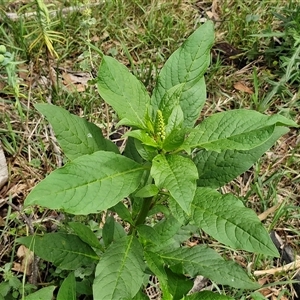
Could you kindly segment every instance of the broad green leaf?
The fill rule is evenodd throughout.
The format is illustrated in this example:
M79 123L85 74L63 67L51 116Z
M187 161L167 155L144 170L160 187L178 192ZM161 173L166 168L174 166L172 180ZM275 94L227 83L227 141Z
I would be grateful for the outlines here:
M82 156L70 162L63 167L54 171L36 186L25 200L25 206L32 205L38 205L53 209L62 209L69 213L76 214L84 214L95 213L113 206L138 188L140 183L140 179L144 171L144 167L129 159L111 152L99 151L89 155Z
M276 127L274 133L270 139L262 145L248 151L234 150L226 150L219 153L212 151L199 151L193 159L199 173L198 186L207 186L213 188L221 187L249 169L268 149L274 145L278 138L289 131L287 127Z
M68 225L72 228L75 233L82 241L86 243L92 247L102 249L101 245L100 245L99 241L93 231L88 226L78 222L69 222Z
M228 285L236 288L247 289L255 289L260 286L256 283L252 282L251 280L240 266L232 261L225 261L217 252L203 245L190 248L178 248L178 249L160 254L161 258L165 261L175 273L186 274L192 277L199 275L206 277L219 284Z
M176 274L169 269L167 267L165 270L167 275L169 291L170 291L173 297L172 300L179 300L191 290L193 286L193 281L189 279L185 276L182 274Z
M46 116L54 131L56 137L64 153L68 159L73 160L83 155L93 153L101 150L119 153L117 146L112 142L104 138L101 129L94 124L80 117L71 114L63 108L54 105L44 104L36 104L35 107L41 113Z
M279 114L276 114L269 117L266 123L266 127L267 126L275 124L278 126L282 126L293 127L299 128L299 125L297 123L290 119L285 117L284 116Z
M108 56L103 56L98 75L98 89L99 93L104 100L113 107L121 120L124 119L122 123L130 126L134 126L143 129L147 129L145 122L145 118L147 114L147 107L150 102L150 98L143 84L133 75L129 71L126 67L113 58Z
M76 294L76 283L75 279L74 272L71 272L68 276L63 282L58 292L57 299L58 300L67 300L65 299L71 300L75 300L77 299Z
M244 132L240 134L234 134L230 136L222 138L214 137L209 141L202 141L199 139L190 140L194 137L189 136L182 148L186 149L186 151L190 152L189 148L203 148L207 150L219 152L219 153L224 150L249 150L257 147L267 141L272 135L276 126L274 125L265 127ZM194 132L197 135L200 131L193 131L192 136ZM207 133L201 129L201 134ZM212 137L212 131L210 131Z
M151 103L155 110L159 109L163 110L161 102L168 90L180 84L183 84L183 89L179 102L184 114L184 127L192 127L199 116L202 107L206 99L206 93L205 82L203 76L210 62L210 50L214 41L214 35L213 22L208 21L198 29L184 42L182 46L173 53L165 64L160 73L151 99Z
M219 152L223 150L249 150L258 147L267 141L272 135L274 131L276 123L278 123L278 119L267 116L255 111L242 109L216 113L215 114L207 118L193 129L184 143L183 148L203 148L207 150ZM280 118L282 122L286 119L287 125L292 123L284 117Z
M210 291L203 291L201 292L192 294L187 296L182 299L187 300L222 300L235 300L232 298L227 296L214 293Z
M135 196L141 198L145 198L152 197L158 194L159 190L156 185L152 184L148 184L150 185L147 185L142 188L135 193Z
M152 162L151 175L154 179L156 185L160 188L164 188L168 189L171 195L178 203L186 213L190 214L190 205L194 197L195 192L196 188L196 181L198 177L197 169L194 164L189 158L177 155L166 155L159 154L154 158Z
M45 287L25 297L25 300L52 300L53 298L53 293L56 288L56 286L47 286L49 287Z
M121 238L127 235L122 226L122 225L115 221L114 217L113 216L109 216L106 221L103 227L102 235L105 246L107 247L114 241L116 241Z
M145 265L143 259L143 250L137 239L132 235L130 236L126 236L111 244L102 257L96 268L95 278L93 286L93 290L94 300L107 300L132 299L138 292L143 282Z
M234 196L230 194L223 195L213 189L207 188L197 188L194 200L192 204L193 210L192 219L194 223L218 241L227 245L235 249L241 249L256 253L273 256L278 256L278 251L270 238L268 233L253 210L246 208L240 200Z
M47 261L51 262L56 266L62 269L70 270L74 270L81 266L89 265L98 261L99 259L97 255L90 246L85 243L77 236L72 234L54 233L49 233L42 236L33 236L23 237L16 240L20 243L23 244L32 251L38 256Z
M132 131L127 131L124 136L132 137L139 140L140 141L145 145L151 146L152 147L157 148L158 146L157 142L151 137L150 136L145 130L134 130Z

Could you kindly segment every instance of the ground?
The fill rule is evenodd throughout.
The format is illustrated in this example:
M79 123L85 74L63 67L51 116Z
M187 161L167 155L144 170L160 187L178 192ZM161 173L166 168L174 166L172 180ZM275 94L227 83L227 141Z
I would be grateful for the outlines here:
M35 103L46 102L62 106L71 112L94 122L102 129L105 136L114 140L121 149L124 145L123 128L115 128L116 116L112 109L101 100L96 90L94 80L101 59L95 48L116 58L130 69L146 86L151 93L158 72L167 59L196 28L208 19L215 21L216 41L212 51L212 61L206 75L207 89L207 101L199 120L215 112L238 108L251 108L267 114L281 114L299 123L299 97L300 9L298 4L287 1L216 0L212 1L139 0L89 1L84 5L76 5L76 1L45 1L52 18L43 24L35 1L2 1L0 13L0 44L4 44L11 56L11 63L0 68L0 139L6 157L9 174L8 182L0 189L0 267L14 261L13 274L22 278L23 271L16 252L20 248L15 242L16 238L27 234L26 218L30 218L35 230L40 226L49 231L56 229L60 221L60 212L40 209L22 211L22 205L30 190L50 172L63 164L64 157L47 122L34 108ZM238 196L261 217L268 230L274 230L295 253L300 253L299 244L300 159L299 148L299 130L293 127L289 133L282 137L251 169L223 188L224 192L232 192ZM268 299L292 299L293 287L289 282L295 274L293 270L261 275L256 280L268 285L260 292ZM241 252L230 252L231 256L240 264L252 271L271 269L282 265L281 260L275 261ZM47 278L48 266L41 272L40 283ZM236 294L231 294L238 299L250 299L249 297ZM221 252L226 250L217 244ZM43 38L48 35L48 44ZM207 242L214 245L213 239ZM100 217L92 216L95 221Z

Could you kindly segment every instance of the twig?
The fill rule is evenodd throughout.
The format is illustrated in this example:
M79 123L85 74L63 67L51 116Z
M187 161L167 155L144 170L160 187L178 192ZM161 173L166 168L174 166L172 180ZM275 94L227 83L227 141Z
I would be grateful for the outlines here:
M26 216L26 214L24 214L18 206L8 201L6 203L10 206L16 211L18 212L21 217L27 225L29 230L29 232L32 236L34 233L34 231L31 219Z
M292 262L281 267L274 268L265 270L260 270L254 271L254 275L257 276L263 275L266 274L273 275L279 272L285 272L293 270L300 268L300 260L295 260L297 261Z

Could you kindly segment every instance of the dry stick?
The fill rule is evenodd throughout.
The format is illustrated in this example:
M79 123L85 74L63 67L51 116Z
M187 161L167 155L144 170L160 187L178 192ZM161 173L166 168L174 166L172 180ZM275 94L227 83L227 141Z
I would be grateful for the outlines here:
M263 275L266 274L273 275L279 272L285 272L293 270L300 268L300 260L295 260L297 261L292 262L281 267L274 268L265 270L260 270L254 271L254 275L257 276Z
M277 204L271 207L262 213L263 214L258 215L258 217L260 220L261 221L265 220L267 217L269 215L274 212L279 208L283 201L281 199Z
M105 0L101 1L103 2L88 4L90 5L77 6L67 7L62 9L61 12L64 16L65 15L72 12L85 10L87 7L91 7L103 4L105 3ZM11 20L14 21L16 21L20 19L20 17L29 18L33 17L37 15L37 12L29 12L27 13L26 13L19 15L16 13L5 13L6 17ZM54 16L58 14L60 12L57 10L52 10L54 11L50 11L49 14L50 16ZM1 17L0 19L1 21Z
M278 234L274 231L270 232L270 236L274 244L280 253L281 261L287 263L287 264L281 267L264 270L254 271L254 275L258 276L259 275L268 274L272 275L279 272L285 272L297 269L300 267L300 257L296 255L295 255L293 250L289 245L285 245L283 241ZM298 282L300 282L300 276L297 271L294 276L295 280L298 281L294 283L293 284L293 288L296 295L293 299L299 299L300 293L300 285Z

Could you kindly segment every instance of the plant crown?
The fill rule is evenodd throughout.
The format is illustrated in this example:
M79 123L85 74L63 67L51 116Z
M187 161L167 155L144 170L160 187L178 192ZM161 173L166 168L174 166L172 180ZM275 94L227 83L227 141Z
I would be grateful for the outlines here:
M255 111L241 109L217 113L204 119L201 123L195 126L206 99L206 90L204 75L210 63L210 50L214 41L213 23L208 21L193 33L171 56L161 70L151 98L142 83L114 58L103 55L97 79L98 90L101 96L119 115L119 124L132 127L125 135L129 139L122 154L115 144L104 137L99 127L54 105L37 104L36 109L46 116L68 161L64 166L54 171L36 186L27 197L24 206L37 205L76 215L85 215L108 211L105 223L100 232L100 242L91 227L79 222L70 222L58 232L20 238L19 242L33 250L35 254L59 268L71 271L60 287L57 299L75 299L79 292L78 286L87 293L93 294L94 300L147 299L142 288L150 273L158 278L164 299L232 299L228 296L206 291L187 295L194 283L189 279L201 275L220 285L226 285L239 289L256 289L260 286L235 262L225 259L212 248L202 244L190 247L187 241L201 230L228 247L270 256L278 256L278 252L254 211L245 207L241 201L232 194L221 194L218 189L248 169L284 134L288 132L288 126L298 126L294 122L280 115L267 116ZM74 275L82 266L93 270L82 280ZM113 216L117 216L128 225L126 231ZM52 296L53 289L48 287L35 293L49 292ZM160 212L164 216L159 222L155 216Z

